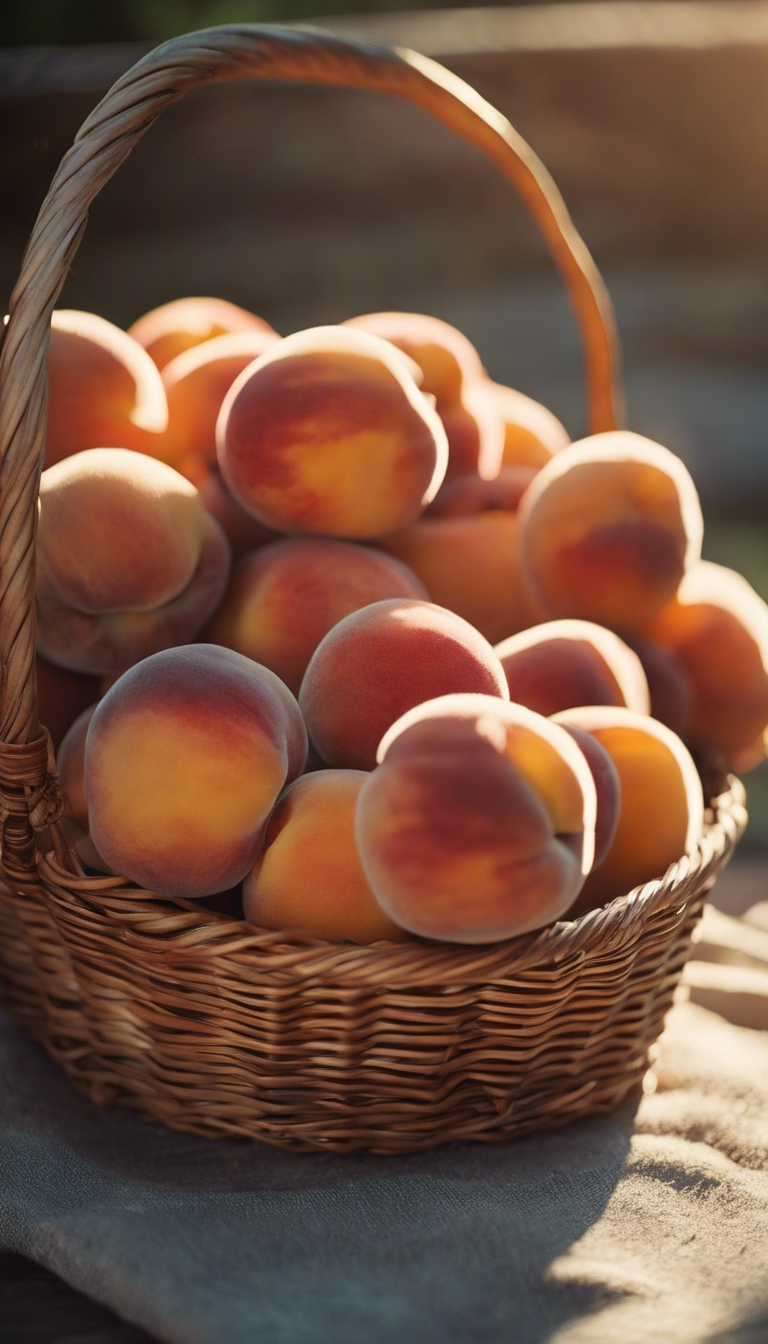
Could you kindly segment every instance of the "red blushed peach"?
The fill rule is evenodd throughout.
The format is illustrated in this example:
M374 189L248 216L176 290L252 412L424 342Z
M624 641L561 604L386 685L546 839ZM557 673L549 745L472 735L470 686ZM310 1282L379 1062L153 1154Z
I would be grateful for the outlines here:
M211 642L226 645L272 669L297 695L310 660L321 640L341 619L371 603L390 598L426 598L426 592L416 576L395 559L362 546L324 538L306 538L280 541L243 558L234 568L225 598L205 632Z
M270 325L258 316L224 300L208 297L188 297L172 301L149 312L137 320L129 329L129 333L149 354L158 369L162 369L183 352L222 335L239 332L252 331L276 335Z
M607 704L624 706L642 714L650 714L650 700L648 686L639 658L616 634L591 622L576 620L560 620L537 625L513 636L496 646L495 651L505 671L511 699L548 717L562 710L582 705Z
M276 675L232 651L205 644L167 650L144 660L122 676L96 707L86 740L85 785L91 835L98 851L116 871L162 895L185 897L209 896L235 886L250 871L261 847L264 824L282 788L302 771L306 752L306 735L296 701Z
M75 453L92 448L111 446L162 456L163 435L169 419L165 391L158 370L141 346L122 330L97 315L73 310L56 310L52 316L47 364L48 386L45 468Z
M494 396L488 394L486 378L478 352L465 336L453 326L437 318L415 313L381 312L359 316L349 320L345 325L369 332L392 343L417 363L422 371L422 391L435 397L436 407L445 428L449 446L448 477L466 472L477 472L483 478L491 479L499 472L504 444L503 420Z
M520 508L522 569L533 601L549 617L575 616L621 630L640 632L674 594L685 572L700 556L703 525L696 489L683 463L666 449L626 430L596 435L563 449L539 472L524 495Z
M573 902L593 861L596 796L593 778L584 756L568 733L525 708L483 695L450 695L420 706L397 722L384 737L378 753L380 764L363 785L358 802L357 837L363 868L381 907L397 924L421 936L462 943L485 943L522 934L559 918Z
M257 549L282 538L282 534L265 526L245 511L233 498L216 467L212 469L196 483L202 501L206 509L221 527L230 545L234 559L238 559Z
M475 473L466 473L445 482L425 512L425 518L449 518L466 517L489 511L516 512L526 490L537 473L537 469L526 466L503 467L493 480L485 480Z
M519 391L496 383L489 383L489 389L504 423L503 465L508 466L528 466L539 470L557 453L570 444L569 435L557 417L543 405Z
M605 749L595 736L583 729L566 726L566 730L572 737L584 755L593 777L596 791L596 813L593 870L599 866L606 857L614 841L621 811L621 784L616 767Z
M768 607L742 576L722 566L703 561L686 574L677 593L646 630L646 635L674 655L686 673L691 695L691 709L688 738L698 750L720 752L733 769L743 771L755 767L765 756L768 719Z
M440 419L411 376L411 363L388 343L375 337L340 327L326 327L298 333L280 342L242 373L225 398L217 428L219 462L224 480L237 501L264 524L285 532L297 531L362 540L374 538L412 519L432 499L444 477L448 446Z
M433 601L468 621L492 644L535 623L537 615L523 584L520 569L519 521L516 512L493 509L468 516L424 518L381 539L379 544L406 564L420 579Z
M374 603L341 620L320 643L310 662L301 687L299 700L312 742L328 765L372 770L378 746L386 730L409 709L435 697L457 691L472 691L508 699L508 692L503 670L486 640L466 622L444 609L423 601L396 599Z
M205 510L193 485L166 464L123 449L96 449L68 458L42 473L37 548L38 645L42 654L53 662L76 671L104 674L119 671L149 654L193 638L221 600L227 581L230 560L229 547L219 527Z
M362 869L355 838L355 813L360 790L369 775L354 770L330 770L304 775L280 797L267 825L262 853L243 885L245 919L264 928L301 931L318 938L367 944L382 940L403 941L408 935L384 914L377 902Z
M73 821L85 831L89 831L88 812L85 791L85 747L88 730L97 704L93 704L78 717L67 732L59 748L57 755L57 767L60 785L66 797L65 816Z
M689 752L677 736L655 720L618 707L592 706L568 710L555 716L554 722L568 728L579 728L593 734L608 753L618 773L621 787L621 809L615 837L604 862L590 873L569 915L573 917L631 891L638 885L663 876L671 864L694 850L703 833L704 803L701 782Z
M166 449L162 457L198 485L216 464L216 424L224 398L237 377L253 362L280 339L274 332L252 329L219 336L184 351L162 369L162 378L168 403L168 428L164 437Z
M48 729L54 753L58 750L61 741L78 716L98 699L100 692L99 681L97 677L74 672L58 667L37 653L36 668L38 715L39 722Z

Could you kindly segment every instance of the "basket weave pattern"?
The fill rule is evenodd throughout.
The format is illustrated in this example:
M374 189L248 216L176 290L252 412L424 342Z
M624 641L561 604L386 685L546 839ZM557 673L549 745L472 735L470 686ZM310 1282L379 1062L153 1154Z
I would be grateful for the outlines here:
M254 27L214 29L167 43L126 73L89 117L60 167L37 220L12 300L0 360L0 814L3 880L0 884L0 968L5 994L17 1015L94 1101L119 1103L172 1126L208 1135L244 1135L296 1149L410 1151L457 1139L499 1139L612 1108L639 1084L675 989L705 895L746 823L740 784L718 800L698 850L657 881L583 918L502 944L468 948L421 943L353 947L265 933L183 901L164 900L117 878L86 877L59 830L63 799L47 762L47 733L38 726L34 674L34 548L37 494L44 442L45 368L50 316L85 227L90 202L164 108L192 86L233 78L288 78L388 93L416 104L486 153L517 188L546 237L569 292L584 344L591 429L611 430L622 416L617 350L610 304L597 271L544 167L505 119L451 73L413 53L380 50L320 34Z

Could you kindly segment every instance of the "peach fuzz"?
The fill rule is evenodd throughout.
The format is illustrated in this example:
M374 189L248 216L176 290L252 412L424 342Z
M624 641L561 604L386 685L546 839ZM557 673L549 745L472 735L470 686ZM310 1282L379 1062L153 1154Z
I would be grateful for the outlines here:
M512 511L492 509L466 516L446 517L426 517L381 539L378 544L405 563L419 578L434 602L466 620L493 644L533 624L538 617L524 586L520 569L520 536L518 515Z
M135 321L129 329L129 335L143 347L160 370L185 351L222 335L245 331L253 331L276 335L268 323L254 314L225 300L209 297L184 297L170 302L150 311Z
M393 920L416 935L455 942L484 943L525 933L558 919L573 902L593 861L596 808L595 782L584 756L567 732L525 708L483 695L449 695L419 706L396 723L385 736L378 751L379 765L361 788L357 816L357 837L363 868L380 905Z
M206 637L210 642L225 645L272 669L297 695L311 657L326 634L343 618L373 602L391 598L427 598L426 590L414 574L394 558L362 546L326 538L301 538L276 542L242 558L234 567L225 598L207 628Z
M38 721L48 729L54 752L58 750L60 744L68 730L81 713L98 699L100 694L99 680L96 676L79 673L57 666L37 653L35 663L37 693Z
M276 333L256 329L231 333L217 337L184 351L163 368L161 375L168 403L168 426L164 439L165 447L163 457L197 485L217 465L216 448L216 424L224 398L237 377L252 363L280 339Z
M89 828L85 788L85 747L88 730L97 704L92 704L79 715L66 734L60 745L57 755L57 768L60 784L66 799L64 815L87 832Z
M548 717L560 711L581 705L608 704L623 706L641 714L650 714L650 700L648 684L639 658L617 635L603 627L587 621L564 619L534 626L507 639L495 647L496 654L505 670L511 699Z
M607 706L591 706L567 710L554 716L554 722L566 728L577 728L592 733L610 756L618 772L621 788L621 810L614 840L604 862L587 877L582 891L569 914L573 917L625 894L649 880L663 877L670 865L694 850L703 833L704 803L701 781L689 751L673 732L657 721L622 708Z
M217 523L206 512L193 485L164 463L121 449L94 449L66 459L42 474L37 546L38 647L46 659L73 670L101 674L117 672L153 652L190 640L210 616L224 594L230 563L229 547Z
M98 704L88 732L85 759L85 784L91 834L96 848L110 866L133 881L163 895L194 898L213 895L236 885L251 870L262 845L264 824L283 786L301 773L306 755L306 732L294 697L272 672L227 649L201 644L167 650L144 660L124 674Z
M677 593L643 633L677 658L687 677L692 701L688 737L696 749L721 753L730 768L743 772L756 766L766 755L766 728L768 724L768 607L742 576L722 566L703 561L687 572Z
M519 391L490 381L489 389L504 423L503 466L524 465L540 469L557 453L570 444L571 440L565 428L553 413L545 406Z
M122 330L95 314L73 310L53 311L47 362L48 387L45 468L75 453L97 447L119 447L162 456L163 435L169 421L166 394L158 370L141 346Z
M330 770L304 775L281 795L266 827L263 851L243 885L244 914L247 921L265 928L301 931L315 938L369 944L383 940L404 941L409 935L385 915L377 902L362 869L355 838L355 816L359 792L369 775L353 770Z
M435 397L436 407L445 427L449 446L448 476L477 471L482 478L493 479L501 465L504 442L503 422L494 397L487 394L485 373L477 350L458 329L441 320L424 314L396 312L381 312L362 315L348 320L344 325L366 331L395 345L418 364L422 372L422 391Z
M436 697L458 691L476 692L509 699L504 673L489 644L473 627L452 613L425 601L396 599L373 603L343 619L325 636L314 653L302 683L299 700L312 743L328 765L372 770L379 742L389 727L411 708Z
M417 368L399 351L379 338L341 327L323 327L298 333L281 341L242 373L226 396L217 425L218 460L225 483L237 501L264 524L285 532L295 531L362 540L375 538L413 519L434 496L444 478L448 448L442 424L430 401L420 392L412 375Z
M520 508L522 569L532 599L547 617L574 616L629 632L641 630L673 596L686 570L700 558L703 524L696 488L681 460L661 446L626 430L596 435L563 449L539 472L524 495Z

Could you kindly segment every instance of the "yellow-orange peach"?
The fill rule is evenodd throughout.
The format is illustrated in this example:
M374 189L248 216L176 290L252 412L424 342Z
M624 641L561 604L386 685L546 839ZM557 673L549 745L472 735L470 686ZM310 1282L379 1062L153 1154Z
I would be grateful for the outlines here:
M540 624L511 637L496 646L495 651L505 670L511 699L547 716L569 708L584 705L610 704L624 706L642 714L650 714L650 699L647 681L638 656L614 633L592 622L566 619Z
M539 618L522 582L520 569L519 520L514 511L493 509L461 517L426 517L381 539L379 545L402 560L418 577L435 603L454 612L472 625L493 644L533 624Z
M219 462L224 480L237 501L264 524L285 532L297 531L356 539L371 539L411 520L432 499L444 477L448 448L440 419L413 379L411 362L390 344L366 333L340 327L325 327L298 333L281 341L241 374L225 398L217 428Z
M209 297L186 297L168 303L152 310L138 319L129 329L129 333L148 353L160 370L185 351L210 340L226 334L245 331L255 331L276 335L270 325L258 316L227 301Z
M251 870L261 846L264 824L283 786L301 773L306 755L306 732L295 700L276 675L231 650L203 644L166 650L142 661L123 675L97 705L86 740L85 785L91 835L99 853L117 872L165 896L207 897L236 885Z
M48 387L45 467L49 467L72 454L97 447L120 447L161 456L168 419L166 394L158 370L143 348L122 330L93 313L59 309L52 314L47 367Z
M621 784L616 767L605 749L595 736L585 730L567 725L565 730L571 735L584 756L591 771L596 791L596 813L593 869L598 867L606 857L613 843L618 825L621 807Z
M56 666L38 653L36 657L36 671L38 714L39 722L48 729L54 752L58 750L63 737L79 715L99 698L100 692L98 677L75 672Z
M119 671L151 653L190 640L211 615L225 591L230 561L228 544L219 527L204 508L194 486L165 463L123 449L94 449L63 460L42 474L37 545L38 644L41 653L51 661L76 671L104 674Z
M570 913L573 917L631 891L636 886L664 875L671 864L694 850L703 832L704 803L701 783L690 753L678 737L658 721L626 709L608 706L572 708L555 716L554 721L562 726L580 728L593 734L608 753L618 772L621 788L621 809L615 837L605 860L590 873Z
M520 506L522 570L532 598L546 617L575 616L629 632L641 630L674 594L686 569L699 559L703 527L700 507L694 485L683 463L665 448L628 431L618 431L593 436L563 449L539 472L526 492Z
M216 464L216 424L224 398L237 377L255 360L279 340L276 333L256 328L216 337L183 352L163 368L162 377L168 404L168 427L164 437L165 449L162 457L198 485Z
M60 784L66 799L64 815L73 821L85 831L89 830L88 815L85 791L85 747L88 730L97 704L92 704L78 716L64 737L57 753L57 767Z
M409 709L435 697L459 691L477 692L508 699L507 681L490 645L474 628L454 614L425 601L394 599L374 603L344 618L322 640L311 659L298 696L312 742L326 763L341 767L373 769L378 745L387 729Z
M450 695L422 705L404 716L385 736L379 748L379 764L359 791L357 837L363 868L381 907L397 924L421 936L466 943L484 943L521 934L559 918L573 902L593 861L596 806L595 784L585 757L567 732L525 708L483 695Z
M235 565L224 601L207 627L206 639L234 649L274 670L297 695L310 660L321 639L343 618L369 604L389 598L426 598L427 594L416 576L396 559L365 547L328 538L301 538L276 542L244 557Z
M493 479L501 464L504 441L503 421L495 397L491 394L478 352L467 338L453 326L437 318L418 313L380 312L362 315L349 320L345 325L369 332L392 343L417 363L422 371L422 391L435 397L436 407L445 427L449 446L448 476L477 471L481 477Z
M735 770L749 770L759 763L766 753L766 729L768 725L768 607L742 576L722 566L703 561L686 574L677 593L646 630L647 636L677 657L687 677L691 695L691 709L688 737L697 749L717 751L724 756L728 765Z
M489 383L490 390L503 420L505 433L503 455L503 465L525 465L540 469L557 453L570 444L569 435L557 417L545 406L517 390L495 383Z
M355 816L358 797L368 773L351 770L329 770L304 775L288 788L278 801L266 827L263 851L243 885L245 919L265 928L302 931L315 937L335 941L350 940L361 944L404 940L408 935L385 915L374 896L361 865L355 838Z

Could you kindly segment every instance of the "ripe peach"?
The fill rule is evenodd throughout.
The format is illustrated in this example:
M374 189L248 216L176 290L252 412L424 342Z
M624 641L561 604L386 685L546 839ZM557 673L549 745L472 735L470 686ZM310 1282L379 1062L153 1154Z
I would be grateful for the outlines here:
M495 651L505 670L511 699L547 716L575 706L605 704L625 706L641 714L650 714L650 700L648 686L639 658L617 635L601 626L581 620L563 620L543 623L512 636L496 646Z
M355 838L355 816L358 797L368 773L351 770L329 770L301 776L279 799L266 827L263 851L243 885L245 919L266 928L303 931L315 937L336 941L348 939L364 945L382 940L403 941L408 935L381 911L362 869Z
M526 490L537 473L537 468L524 465L502 467L498 475L492 480L485 480L475 473L466 473L445 482L425 512L425 518L446 518L465 517L492 510L516 511Z
M563 725L581 750L591 771L596 791L596 810L593 870L599 866L606 857L613 843L618 825L621 808L621 785L618 772L608 753L594 735L581 728Z
M48 387L45 467L49 467L72 454L98 447L120 447L151 454L162 453L163 433L167 429L168 413L165 391L158 370L141 346L122 330L93 313L59 309L52 314L47 366Z
M88 815L85 791L85 747L88 730L96 707L95 702L82 712L67 732L59 748L57 755L57 767L60 785L66 797L65 816L73 821L85 831L89 830Z
M593 436L560 451L538 474L526 492L520 506L522 569L532 597L546 616L576 616L621 630L640 631L674 594L684 573L700 556L703 525L696 489L683 463L669 451L631 432L617 431Z
M504 443L503 421L495 398L486 387L487 381L479 355L467 338L453 326L437 318L415 313L381 312L362 315L349 320L344 325L366 331L395 345L418 364L423 374L422 391L435 397L436 407L445 428L449 446L448 476L477 471L481 477L492 479L500 468Z
M504 422L505 431L503 462L504 466L525 465L540 469L557 453L570 444L569 435L561 423L548 408L517 390L491 382L490 390Z
M210 642L225 645L274 670L297 695L310 659L322 639L341 619L371 603L390 598L427 598L426 591L414 574L394 558L362 546L326 538L303 538L279 541L242 558L234 568L226 596L205 632Z
M215 337L184 351L164 367L161 374L168 403L168 428L164 437L166 447L162 457L198 485L211 469L217 467L216 444L216 424L224 398L237 377L253 362L280 339L276 333L256 328Z
M158 368L162 369L184 351L222 335L245 331L254 331L277 335L263 319L227 301L209 297L188 297L169 302L140 317L129 329L129 333L148 353Z
M638 655L647 680L650 697L650 713L653 718L664 724L685 741L688 737L691 711L691 690L689 678L681 662L673 653L650 640L637 635L625 635L626 644Z
M509 699L503 671L487 641L467 622L431 603L416 600L394 599L374 603L342 619L322 640L311 659L298 696L312 743L329 765L366 770L374 767L377 747L387 729L409 709L435 697L456 691L472 691Z
M557 920L573 902L593 861L596 805L595 784L585 758L569 734L526 708L483 695L449 695L420 706L395 723L379 745L379 765L362 786L358 803L357 836L363 869L383 910L402 927L422 936L463 943L482 943L515 936Z
M228 544L216 522L206 512L193 485L164 463L121 449L95 449L69 457L42 474L37 549L38 646L45 657L71 670L103 674L119 671L151 653L190 640L210 616L225 592L230 560Z
M636 886L663 875L671 864L694 850L703 833L704 805L701 781L689 752L676 735L654 719L614 706L591 706L570 709L556 715L554 721L562 726L582 729L593 734L611 757L618 773L621 787L621 811L614 840L603 863L588 875L583 890L569 913L573 917L631 891Z
M768 607L742 576L724 567L707 562L702 562L687 572L676 595L647 627L646 635L676 657L686 673L691 693L691 713L688 738L697 749L721 752L734 770L745 771L757 765L766 753L766 728L768 724Z
M54 752L58 750L61 741L77 717L100 696L99 678L58 667L37 653L36 660L37 697L39 722L48 729Z
M301 772L306 754L306 734L296 701L276 675L231 650L201 644L162 651L134 666L119 679L96 707L86 741L85 784L92 839L107 863L132 880L163 895L186 897L210 896L236 885L251 869L261 847L264 824L281 789Z
M226 395L217 427L219 462L224 479L235 499L262 522L283 532L298 531L356 539L371 539L409 521L432 499L443 479L448 448L440 419L411 376L411 363L388 343L361 332L336 326L303 331L283 340L243 372Z

